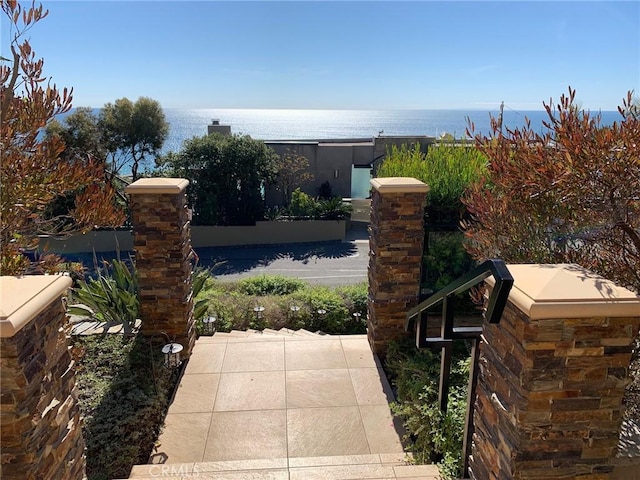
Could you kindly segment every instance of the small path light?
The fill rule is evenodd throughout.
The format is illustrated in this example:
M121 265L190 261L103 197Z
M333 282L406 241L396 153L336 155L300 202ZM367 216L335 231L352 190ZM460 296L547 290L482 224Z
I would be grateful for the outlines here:
M208 335L213 335L216 331L216 326L217 318L215 314L211 315L203 318L202 320L204 327L205 333Z
M319 326L321 322L324 318L327 312L327 310L321 308L315 311L316 324Z
M180 344L175 342L170 342L162 347L162 352L164 356L164 366L167 368L176 368L181 365L180 354L184 347Z
M362 315L360 312L354 312L353 315L355 319L356 323L359 323Z
M264 310L265 310L265 307L257 305L254 309L253 309L256 315L256 320L258 320L262 319Z
M301 307L296 305L292 305L290 308L291 312L292 310L293 318L295 319L297 315L297 314Z

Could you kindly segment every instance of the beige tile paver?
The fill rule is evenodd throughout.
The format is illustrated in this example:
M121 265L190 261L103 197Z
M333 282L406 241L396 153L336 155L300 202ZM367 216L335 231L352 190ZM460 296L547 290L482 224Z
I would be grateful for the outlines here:
M337 480L378 479L395 478L393 467L389 466L370 464L372 465L355 465L333 466L290 468L290 480L326 480L328 479Z
M403 448L401 443L402 431L402 427L398 420L393 418L388 405L369 405L359 407L371 453L382 453L403 452Z
M287 457L287 415L286 410L259 410L257 411L222 412L214 412L211 417L210 428L203 459L205 461L256 459Z
M381 369L373 368L351 368L349 371L356 397L359 405L387 405L393 401L393 394L384 373Z
M285 341L285 348L286 369L289 371L294 370L311 370L341 368L346 368L347 366L341 343L339 339L321 341L317 340L303 341Z
M212 413L182 413L180 414L168 414L165 420L165 427L159 439L160 445L152 456L150 463L163 463L170 464L202 461L210 425Z
M207 472L203 473L199 472L191 478L196 478L200 480L289 480L289 474L287 469L273 470L258 470L229 472Z
M239 343L228 342L222 369L223 372L236 372L265 371L284 370L284 342L237 342Z
M168 414L206 412L212 412L219 384L220 374L194 374L183 376L178 387L174 400L169 409Z
M287 436L289 457L329 456L340 455L354 455L370 453L362 421L359 415L357 406L349 406L345 407L331 407L287 409Z
M356 405L356 398L348 369L326 369L324 370L299 370L286 372L286 386L287 408L323 407L328 406L345 406Z
M362 339L351 339L341 336L341 342L348 368L368 368L381 367L371 349L366 338Z
M285 371L268 371L266 372L243 372L225 373L221 375L217 397L215 402L214 411L269 410L286 409L285 394Z
M394 466L405 466L405 461L401 441L401 427L395 425L387 403L392 400L391 390L376 357L371 353L366 336L319 336L306 333L257 334L251 332L244 338L237 332L232 335L201 337L197 342L168 415L158 454L152 460L170 462L198 462L198 478L268 479L279 480L325 478L392 478L417 473L409 470L394 471Z
M203 343L197 342L190 357L189 362L188 374L209 373L220 373L221 371L226 348L226 343Z

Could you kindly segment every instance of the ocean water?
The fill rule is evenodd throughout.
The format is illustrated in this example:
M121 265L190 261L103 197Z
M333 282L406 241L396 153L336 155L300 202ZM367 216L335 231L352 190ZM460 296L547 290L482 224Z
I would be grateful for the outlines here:
M498 117L498 105L495 110L344 110L244 109L165 109L166 118L170 125L169 135L163 148L163 153L180 150L185 139L207 134L207 126L214 119L231 126L232 133L247 134L253 138L262 140L370 138L379 135L422 135L438 137L446 132L458 138L464 137L468 118L474 123L476 132L490 133L490 115ZM547 119L546 111L516 111L504 108L503 122L506 127L522 127L527 117L536 131L543 132L542 121ZM606 111L602 113L602 124L610 124L621 118L618 112Z
M164 109L170 128L161 153L181 150L184 140L207 134L207 127L213 119L219 120L221 124L230 125L232 133L245 134L260 140L283 140L369 138L379 135L400 136L417 136L422 135L437 137L447 133L459 138L464 138L469 121L473 122L477 133L490 134L490 116L498 117L499 113L497 106L495 110L329 110L285 109ZM512 128L524 126L526 118L538 133L544 133L543 121L548 119L546 111L516 111L505 107L503 118L503 126ZM618 111L602 111L601 116L602 124L607 125L622 119ZM93 114L98 115L101 109L94 109ZM58 118L64 120L65 113Z

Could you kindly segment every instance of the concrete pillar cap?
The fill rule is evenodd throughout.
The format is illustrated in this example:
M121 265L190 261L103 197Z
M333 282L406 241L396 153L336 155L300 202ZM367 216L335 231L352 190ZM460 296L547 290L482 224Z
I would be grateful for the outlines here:
M61 275L39 275L18 277L10 276L0 276L0 338L12 337L37 315L71 287L72 281L70 277Z
M609 317L640 317L640 297L633 292L614 283L576 264L508 264L507 267L515 281L509 296L510 301L531 319ZM490 276L486 281L492 287L496 281Z
M185 190L189 183L188 179L176 178L142 178L126 187L125 192L131 195L136 194L178 194Z
M371 184L379 193L427 193L429 190L429 186L421 181L411 177L387 177L383 178L375 178L371 180Z

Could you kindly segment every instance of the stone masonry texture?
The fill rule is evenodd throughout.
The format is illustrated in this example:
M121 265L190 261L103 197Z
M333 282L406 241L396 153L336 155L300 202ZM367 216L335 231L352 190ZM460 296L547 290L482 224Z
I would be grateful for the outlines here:
M141 305L142 333L147 336L157 336L161 338L163 333L184 346L184 355L188 357L196 338L193 316L192 276L190 228L185 191L178 194L135 193L130 196L134 239L135 261L139 279L139 296Z
M388 342L406 336L404 325L407 312L418 303L420 278L424 237L424 210L426 203L426 192L391 192L381 193L373 188L371 206L370 245L370 257L368 271L369 288L368 317L368 334L371 347L377 354L384 356Z
M78 393L75 383L74 364L68 348L68 340L64 329L66 314L60 295L13 336L0 339L1 384L0 405L0 477L4 480L81 480L85 475L84 445L79 408L77 403Z
M480 369L474 418L473 454L470 460L471 478L478 480L545 479L607 480L612 470L611 459L615 456L621 421L623 395L627 384L632 345L640 324L640 318L613 318L605 317L568 319L564 318L532 320L509 302L499 325L485 325L481 348Z

